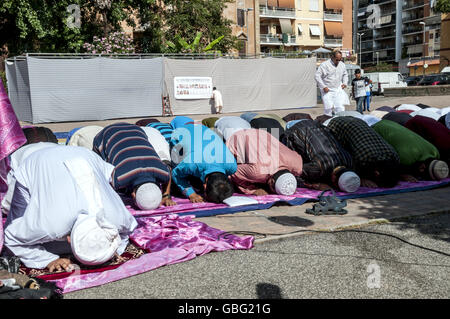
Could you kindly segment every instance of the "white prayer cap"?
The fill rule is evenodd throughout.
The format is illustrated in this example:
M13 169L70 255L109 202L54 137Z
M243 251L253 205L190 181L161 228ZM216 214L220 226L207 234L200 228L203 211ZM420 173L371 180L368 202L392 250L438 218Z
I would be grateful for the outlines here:
M79 146L87 148L91 150L93 149L93 143L95 136L104 128L102 127L94 125L93 125L91 126L86 126L81 128L74 133L71 137L67 144L69 146Z
M334 117L333 117L329 119L327 119L324 123L323 121L322 125L327 126L329 123Z
M277 194L282 195L286 195L286 196L294 194L296 190L297 186L297 181L295 177L292 173L285 173L280 176L279 176L275 182L275 190Z
M142 210L152 210L158 208L162 200L162 193L160 188L156 184L152 183L146 183L140 186L139 186L136 192L136 205Z
M381 122L381 119L377 117L370 115L363 115L363 117L362 119L370 126L371 126L379 122L380 120Z
M360 186L360 180L359 176L355 173L351 171L347 171L342 174L339 178L338 183L340 190L345 191L343 192L351 193L357 191Z
M410 115L414 117L414 116L418 116L417 115L426 117L431 118L437 121L439 120L440 116L441 115L431 110L427 109L421 109L421 110L413 112Z
M422 109L418 106L413 104L403 104L401 105L397 108L395 108L399 111L400 110L407 110L418 111Z
M88 215L85 213L80 213L71 231L71 245L72 251L77 260L86 265L97 265L105 263L113 257L120 245L121 239L117 228L106 220L104 217L104 213L98 213L97 216Z

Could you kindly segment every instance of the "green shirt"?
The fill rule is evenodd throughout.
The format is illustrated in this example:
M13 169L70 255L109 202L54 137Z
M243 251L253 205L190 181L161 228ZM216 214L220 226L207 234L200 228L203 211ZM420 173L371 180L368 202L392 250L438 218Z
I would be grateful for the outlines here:
M395 122L388 120L382 120L372 126L373 129L387 142L396 150L400 158L400 162L402 165L409 166L417 162L422 162L430 158L437 159L439 158L439 152L436 147L417 134L403 126Z

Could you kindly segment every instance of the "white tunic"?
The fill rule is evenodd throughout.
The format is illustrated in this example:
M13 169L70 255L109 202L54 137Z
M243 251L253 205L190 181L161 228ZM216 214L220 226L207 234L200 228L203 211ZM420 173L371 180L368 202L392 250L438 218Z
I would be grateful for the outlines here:
M14 176L17 181L10 212L5 225L5 246L13 253L20 258L24 265L31 268L44 268L51 262L60 257L47 249L52 245L64 240L70 233L79 213L89 211L89 204L64 162L76 158L83 158L92 168L99 185L99 191L105 211L105 217L112 224L116 226L120 234L122 241L117 253L122 254L128 243L128 236L137 226L137 222L124 205L121 199L109 184L109 178L114 167L103 161L96 153L81 147L64 146L56 145L36 151L27 158L16 170ZM70 245L66 244L66 252L70 253Z
M235 133L238 131L246 129L250 129L251 127L250 123L243 119L239 117L235 116L224 116L217 120L214 125L216 129L223 137L225 141Z
M340 88L342 84L348 85L348 74L344 62L339 62L338 66L335 66L331 59L322 63L318 68L315 75L315 78L320 89L322 93L325 87L332 89L336 89Z
M13 195L16 181L14 175L15 171L26 158L36 151L44 148L51 147L55 145L55 143L45 142L40 142L38 143L33 143L22 147L17 150L11 154L10 159L10 164L11 170L9 171L7 176L8 190L1 204L3 210L9 213L11 202Z
M215 106L217 107L219 106L223 106L223 104L222 95L220 91L216 90L214 90L212 94L213 94L212 96L215 102Z
M140 127L143 129L147 136L150 143L162 161L166 160L171 162L170 148L169 144L162 134L161 135L160 131L152 127Z

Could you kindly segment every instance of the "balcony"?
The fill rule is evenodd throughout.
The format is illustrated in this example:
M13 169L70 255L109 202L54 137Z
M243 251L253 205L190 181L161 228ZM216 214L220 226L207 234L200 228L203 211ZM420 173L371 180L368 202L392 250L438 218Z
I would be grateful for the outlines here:
M263 45L283 45L282 36L282 34L261 34L260 37L260 44ZM286 45L295 45L296 43L296 35L292 35L288 37L288 42L283 44Z
M422 7L425 5L424 1L415 1L417 2L411 1L409 1L404 4L403 8L404 12L406 10L410 10Z
M342 47L343 40L341 39L343 38L325 38L324 41L324 46L327 47L331 47L333 48L338 47Z
M324 20L327 21L343 21L343 15L339 13L324 13Z
M296 15L295 9L291 8L284 8L272 7L260 6L260 17L275 18L286 18L295 19Z

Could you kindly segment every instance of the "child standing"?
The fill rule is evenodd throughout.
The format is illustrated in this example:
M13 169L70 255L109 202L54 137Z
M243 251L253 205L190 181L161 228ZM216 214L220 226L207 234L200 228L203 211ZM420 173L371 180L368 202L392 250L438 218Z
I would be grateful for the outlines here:
M352 81L352 94L354 98L356 101L356 110L362 114L363 112L363 107L364 101L366 98L366 86L368 83L368 79L366 78L361 77L361 71L362 70L359 69L355 70L355 77Z
M364 111L366 111L370 112L370 104L372 93L372 82L370 79L369 82L366 86L366 96L364 100Z
M222 112L222 110L223 104L222 95L220 91L215 88L217 87L213 87L212 99L213 98L215 102L216 113L219 114L223 113Z

